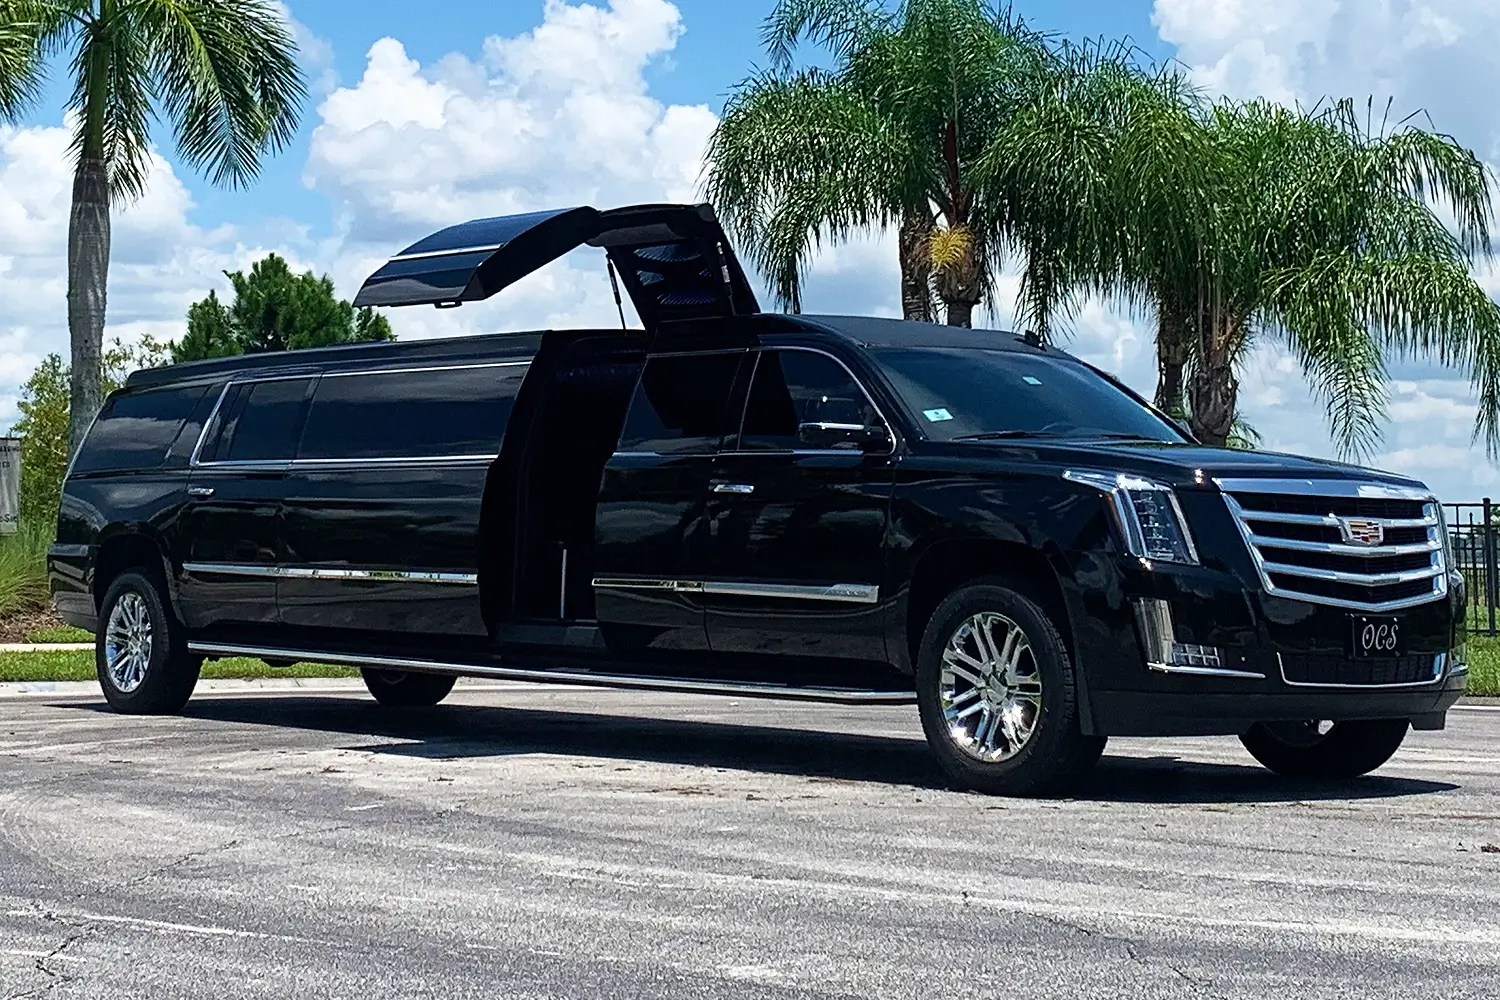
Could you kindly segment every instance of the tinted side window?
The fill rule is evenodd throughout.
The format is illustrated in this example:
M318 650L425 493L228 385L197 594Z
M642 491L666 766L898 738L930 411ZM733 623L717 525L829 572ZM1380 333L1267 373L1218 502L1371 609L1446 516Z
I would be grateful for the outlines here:
M802 423L838 423L865 426L880 423L879 418L859 385L840 363L825 355L806 351L764 351L760 357L747 403L739 448L746 450L792 450L800 447L798 429Z
M160 468L182 425L208 390L206 386L198 386L143 391L115 395L103 410L81 449L74 467L74 472Z
M200 455L200 461L270 461L289 460L294 456L297 437L306 408L307 393L312 379L286 379L234 385L230 387L221 405L215 429Z
M630 407L619 444L620 451L641 451L661 453L704 453L717 451L725 437L735 432L729 404L744 353L718 354L663 356L648 359Z
M304 459L348 459L496 455L526 368L509 366L422 371L324 376L315 391L298 457Z

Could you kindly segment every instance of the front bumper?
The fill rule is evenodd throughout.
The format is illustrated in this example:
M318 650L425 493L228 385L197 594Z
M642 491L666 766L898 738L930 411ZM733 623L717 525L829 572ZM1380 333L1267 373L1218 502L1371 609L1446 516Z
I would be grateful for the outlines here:
M1204 567L1157 567L1122 573L1118 590L1099 596L1079 637L1090 728L1097 734L1125 736L1241 734L1255 722L1407 718L1419 729L1442 728L1444 715L1464 692L1468 672L1450 661L1455 631L1462 628L1462 593L1401 611L1408 653L1434 665L1417 674L1402 674L1401 683L1375 684L1371 675L1350 677L1347 647L1351 630L1349 610L1268 596L1243 587L1232 573ZM1142 599L1167 602L1178 642L1218 649L1220 671L1170 670L1148 653L1137 608ZM1328 667L1310 684L1304 671L1310 662Z

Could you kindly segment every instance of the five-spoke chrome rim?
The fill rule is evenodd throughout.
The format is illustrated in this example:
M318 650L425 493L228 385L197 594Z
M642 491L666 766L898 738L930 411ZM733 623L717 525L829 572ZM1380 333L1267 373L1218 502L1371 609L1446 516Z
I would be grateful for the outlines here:
M152 628L149 609L141 594L130 591L121 595L111 612L106 631L104 651L106 670L111 684L119 691L127 694L136 690L145 678L152 654Z
M984 762L1004 761L1021 751L1033 735L1042 710L1042 680L1029 639L1023 629L1007 616L985 611L967 618L952 634L943 652L939 696L950 739L965 753Z

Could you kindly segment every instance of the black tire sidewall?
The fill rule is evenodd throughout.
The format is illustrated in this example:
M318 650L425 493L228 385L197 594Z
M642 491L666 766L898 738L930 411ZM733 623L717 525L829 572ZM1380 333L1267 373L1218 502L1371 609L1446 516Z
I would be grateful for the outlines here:
M419 672L390 671L363 667L361 674L366 687L379 704L387 707L410 708L431 707L437 705L450 693L456 682L456 676Z
M927 740L949 778L959 788L1003 794L1027 795L1055 790L1068 780L1075 765L1092 763L1098 752L1086 753L1078 725L1074 669L1056 626L1035 602L1000 582L980 582L957 589L936 609L923 633L916 673L919 711ZM942 655L952 634L970 616L987 611L1003 614L1025 631L1042 681L1042 711L1033 734L1019 753L1005 761L983 762L970 756L952 742L942 711L940 693Z
M1241 736L1241 742L1256 760L1272 771L1286 777L1320 780L1339 780L1356 778L1377 769L1388 761L1403 743L1409 728L1408 719L1360 720L1337 722L1327 734L1312 744L1299 746L1285 741L1266 724L1257 724Z
M197 681L202 660L188 654L180 629L163 596L160 582L144 572L133 570L122 573L111 583L101 604L95 643L96 673L105 698L113 710L126 714L168 714L180 711L190 697ZM120 691L110 678L106 663L105 648L109 621L117 603L127 593L137 593L145 602L152 629L152 649L145 676L140 685L131 692Z

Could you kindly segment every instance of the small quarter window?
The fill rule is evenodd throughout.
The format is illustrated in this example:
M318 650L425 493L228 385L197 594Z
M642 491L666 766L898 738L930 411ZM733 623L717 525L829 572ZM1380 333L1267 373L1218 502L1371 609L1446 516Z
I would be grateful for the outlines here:
M730 400L744 352L691 355L668 355L649 358L636 389L617 450L680 454L713 453L734 430L734 420L730 412Z
M283 379L232 385L223 399L215 426L199 457L200 462L287 461L293 457L312 379Z
M739 446L743 450L794 450L800 447L799 427L804 424L823 423L869 426L880 423L878 415L859 385L842 365L831 357L810 351L786 350L768 350L761 353L747 403ZM857 450L858 445L851 443L849 447Z
M299 459L389 459L496 455L527 367L518 365L323 376L315 392L298 455Z

